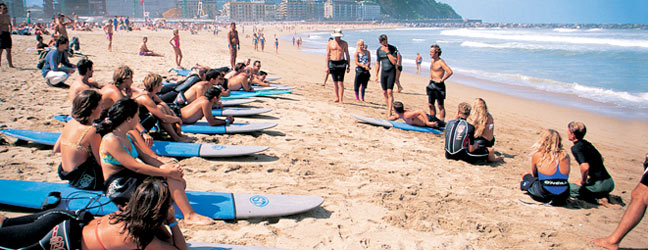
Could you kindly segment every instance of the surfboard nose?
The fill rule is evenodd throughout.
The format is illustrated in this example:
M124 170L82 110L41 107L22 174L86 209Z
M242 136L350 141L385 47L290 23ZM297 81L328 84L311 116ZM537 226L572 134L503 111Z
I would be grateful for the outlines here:
M323 203L324 199L316 196L290 195L246 194L233 194L236 214L236 218L238 219L266 217L277 217L297 214L305 212L315 208L319 206Z

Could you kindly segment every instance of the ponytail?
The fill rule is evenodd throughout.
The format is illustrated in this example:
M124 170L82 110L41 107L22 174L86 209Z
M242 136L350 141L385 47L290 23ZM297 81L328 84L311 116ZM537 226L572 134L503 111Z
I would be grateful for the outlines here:
M126 98L122 98L116 102L108 109L107 116L103 117L105 118L95 125L97 132L102 136L111 132L116 128L126 121L126 119L134 117L137 113L139 106L134 100Z

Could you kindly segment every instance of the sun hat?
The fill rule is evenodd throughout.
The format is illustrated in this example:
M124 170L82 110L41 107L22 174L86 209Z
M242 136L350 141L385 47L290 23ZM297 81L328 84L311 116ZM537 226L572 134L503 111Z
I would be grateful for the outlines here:
M338 29L335 29L333 33L331 33L331 36L334 37L343 37L344 35L343 36L342 31L340 28L336 28Z

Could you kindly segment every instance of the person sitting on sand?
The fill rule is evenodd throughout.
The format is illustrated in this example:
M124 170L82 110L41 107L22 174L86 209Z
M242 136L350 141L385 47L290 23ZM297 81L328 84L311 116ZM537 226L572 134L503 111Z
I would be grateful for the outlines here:
M259 60L255 60L257 61L254 61L251 67L247 67L251 70L251 75L250 82L254 85L262 86L266 87L270 86L270 84L264 81L267 75L268 74L260 70L261 68L261 63ZM263 72L265 74L260 74Z
M176 220L171 191L168 184L158 178L147 178L137 187L125 208L104 216L96 218L86 212L68 211L60 209L52 209L29 215L13 218L7 218L1 221L3 225L0 229L0 247L7 248L43 249L40 242L58 242L63 246L70 247L61 249L86 249L90 250L113 249L170 249L187 250L187 245Z
M196 83L183 93L182 92L178 94L174 104L181 108L191 103L197 99L204 94L209 87L221 84L224 81L222 72L214 69L208 71L205 75L205 80Z
M204 117L205 117L209 125L213 126L228 125L233 123L235 119L231 116L227 116L226 120L223 120L216 118L212 115L212 109L220 100L221 91L222 87L218 85L214 86L210 86L207 90L204 95L198 98L194 101L179 110L178 116L182 117L183 122L190 124L196 122Z
M69 42L67 37L61 36L56 40L56 49L48 52L43 65L42 70L42 75L45 79L47 84L54 87L69 87L64 83L70 75L75 72L76 65L71 64L68 59L67 49Z
M187 224L209 224L214 223L211 219L196 213L191 206L184 191L186 183L183 177L183 169L177 164L166 164L158 155L149 153L138 144L133 144L132 140L134 136L132 132L139 123L138 113L139 105L132 99L123 98L116 102L108 111L107 118L97 125L97 132L105 135L102 139L99 152L105 181L104 183L106 195L118 206L124 207L139 184L149 176L158 176L166 179L174 202L181 210Z
M394 102L393 107L396 114L388 119L393 121L399 119L403 119L407 124L416 126L436 128L440 127L440 120L436 119L436 117L431 116L427 114L423 110L411 111L413 110L404 109L404 106L402 102L396 101L398 102ZM446 125L443 122L442 126Z
M103 190L103 176L99 156L99 147L101 140L101 136L97 134L92 122L100 117L102 111L100 103L102 98L100 93L92 89L85 89L73 98L72 117L74 118L67 122L61 134L54 147L54 152L61 152L61 162L58 168L59 177L63 180L69 181L70 185L80 189L99 190Z
M162 87L162 78L159 74L149 73L145 78L143 82L144 86L143 90L133 94L132 100L134 100L140 105L139 116L141 123L145 129L149 130L159 122L160 126L169 134L174 141L181 142L190 142L193 140L185 136L181 133L181 129L182 119L176 116L174 112L161 100L157 97L156 93L159 92Z
M619 249L619 244L623 239L634 227L640 223L645 213L648 203L648 155L647 153L643 165L644 171L640 181L631 193L631 200L626 210L614 232L607 237L603 238L598 238L591 241L598 246L614 250Z
M142 56L162 56L164 55L160 54L153 52L154 51L148 49L147 44L147 39L146 35L143 39L142 44L139 49L139 55Z
M522 174L521 190L526 191L535 200L542 202L551 202L552 205L560 205L564 204L569 196L569 184L568 180L570 169L570 160L569 156L564 150L559 133L551 129L546 129L541 135L537 142L533 146L534 152L531 158L531 172L526 172Z
M83 58L77 62L77 68L79 75L72 83L69 90L68 99L72 103L77 94L84 90L89 89L98 89L96 90L103 88L97 82L91 79L94 73L93 68L93 61Z
M573 121L568 124L568 139L574 143L571 149L573 155L580 167L581 178L570 185L571 190L570 197L604 205L609 204L609 195L614 189L615 185L613 180L604 165L604 159L600 153L591 143L584 139L586 132L586 126L581 122L575 122Z
M471 114L467 121L475 127L475 142L479 144L481 147L492 148L495 142L494 133L494 120L492 116L488 111L485 101L481 98L476 98L473 103Z
M466 118L470 116L471 108L468 103L463 102L458 105L458 111L455 119L447 123L445 127L445 155L447 159L459 160L463 160L470 163L474 163L483 160L487 160L491 162L499 161L502 159L494 155L494 151L490 148L483 147L476 143L474 135L475 127L466 121Z
M114 71L113 76L113 80L112 84L107 84L103 86L101 90L103 102L105 107L109 108L112 104L121 99L125 97L130 98L132 94L131 86L133 82L133 71L129 67L124 65L119 67ZM146 132L148 132L140 123L136 128L139 133L135 133L142 136L141 137L149 147L153 145L153 138Z

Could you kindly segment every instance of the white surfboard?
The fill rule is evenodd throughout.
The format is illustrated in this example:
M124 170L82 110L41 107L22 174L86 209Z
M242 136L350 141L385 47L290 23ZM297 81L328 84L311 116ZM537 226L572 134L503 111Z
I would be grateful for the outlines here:
M256 91L272 90L275 90L276 88L277 87L267 86L269 87L263 86L255 86L252 88Z
M278 217L305 212L319 206L323 203L324 199L320 197L312 196L290 195L273 195L265 194L261 195L255 194L246 194L234 193L233 196L236 212L236 218L241 219L265 217L265 218Z
M281 77L267 77L266 76L265 81L275 81L281 79Z
M187 242L188 249L193 250L284 250L286 249L274 248L254 246L239 245L221 244L214 243L192 242Z
M355 115L356 114L351 114L353 117L363 122L368 123L374 125L386 127L393 127L393 124L385 120L374 118L367 117Z
M222 104L226 107L230 106L234 106L246 104L257 101L254 99L228 99L226 100L221 100Z
M199 155L202 157L232 157L248 155L256 153L267 150L269 148L266 146L239 146L229 145L207 144L202 144L199 150Z
M289 90L297 88L295 86L291 86L278 84L270 84L270 87L275 87L276 90Z

